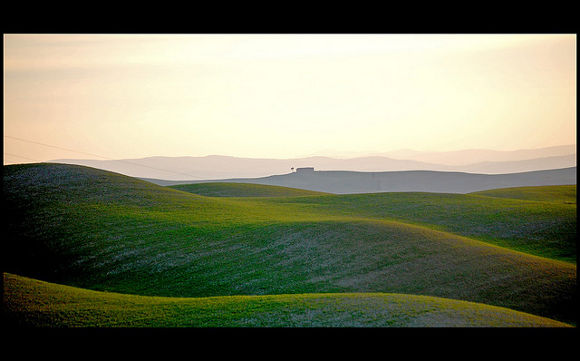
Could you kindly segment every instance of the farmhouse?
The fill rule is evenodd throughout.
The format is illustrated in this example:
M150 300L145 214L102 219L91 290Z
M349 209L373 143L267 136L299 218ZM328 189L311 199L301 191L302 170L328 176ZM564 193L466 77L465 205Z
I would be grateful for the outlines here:
M314 172L314 167L303 167L301 168L296 168L296 173L301 174L313 174Z

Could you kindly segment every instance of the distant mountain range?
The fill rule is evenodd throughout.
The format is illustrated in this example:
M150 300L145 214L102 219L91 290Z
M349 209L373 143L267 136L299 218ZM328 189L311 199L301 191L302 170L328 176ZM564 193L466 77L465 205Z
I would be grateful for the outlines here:
M289 159L245 158L215 155L200 157L152 157L137 159L105 160L61 159L50 162L83 165L141 178L150 178L170 180L198 180L240 178L253 178L292 173L290 168L311 167L323 171L347 171L372 172L425 170L434 171L446 171L488 174L499 174L576 167L575 145L513 151L471 150L448 152L429 152L401 151L386 153L387 155L368 156L345 159L317 156Z
M173 181L141 178L150 182L163 186L192 183L215 182L250 183L256 184L273 185L340 194L387 192L427 192L450 193L466 193L499 188L531 186L562 185L576 184L576 167L569 168L529 172L491 175L454 172L426 171L365 172L341 171L317 171L305 173L300 172L257 178L244 178L206 181Z
M534 149L527 149L508 151L503 151L480 149L472 149L455 151L437 152L422 152L410 150L402 150L378 154L379 155L397 159L403 159L420 161L430 163L459 166L482 163L493 162L510 162L563 156L576 155L576 145L565 145L563 146L557 146Z

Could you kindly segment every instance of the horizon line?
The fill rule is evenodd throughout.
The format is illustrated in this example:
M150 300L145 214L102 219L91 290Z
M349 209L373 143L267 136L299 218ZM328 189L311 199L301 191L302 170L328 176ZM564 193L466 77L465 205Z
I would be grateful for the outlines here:
M345 156L337 156L314 153L307 155L280 158L276 157L243 156L219 154L195 155L156 155L111 159L69 158L59 158L38 162L44 162L70 160L87 160L112 161L129 159L134 160L152 158L196 158L219 157L254 159L283 160L292 160L306 158L320 157L344 160L369 157L380 157L389 158L383 154L404 151L410 151L420 153L447 153L473 151L487 151L503 153L523 151L529 151L572 146L577 148L577 144L563 144L558 145L534 148L521 148L510 150L499 150L487 148L469 148L453 150L431 151L433 150L417 150L410 148L398 149L386 151L374 151L364 152L366 151L356 152L364 155L343 157ZM567 155L577 154L574 152ZM108 158L100 156L98 158Z

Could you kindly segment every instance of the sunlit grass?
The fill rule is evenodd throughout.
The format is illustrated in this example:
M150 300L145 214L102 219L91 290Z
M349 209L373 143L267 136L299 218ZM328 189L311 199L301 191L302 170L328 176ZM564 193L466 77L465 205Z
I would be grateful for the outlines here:
M173 298L136 296L92 291L44 282L4 273L4 305L9 312L7 321L13 326L38 327L569 327L569 325L549 319L507 309L475 303L433 297L378 293L303 294L258 296L233 296L198 298Z
M497 189L471 193L471 194L484 196L506 198L518 199L534 201L542 201L555 203L576 204L577 198L576 185L563 185L559 186L549 186L527 187L518 187Z
M255 198L205 197L160 186L112 173L78 166L44 164L6 167L3 187L4 203L11 210L6 215L4 264L9 272L89 289L149 296L192 297L321 293L393 293L445 297L505 307L575 324L576 284L576 264L570 262L572 249L575 254L576 206L468 195L417 193L395 193ZM512 250L532 253L539 257Z
M384 193L290 198L285 200L273 199L256 199L251 201L257 207L267 207L271 204L283 203L287 208L299 210L306 209L310 212L317 214L356 216L377 219L387 219L425 226L434 229L453 233L539 256L576 263L576 231L577 227L576 204L488 197L472 194L454 194L411 192ZM562 188L563 199L569 191L568 185Z

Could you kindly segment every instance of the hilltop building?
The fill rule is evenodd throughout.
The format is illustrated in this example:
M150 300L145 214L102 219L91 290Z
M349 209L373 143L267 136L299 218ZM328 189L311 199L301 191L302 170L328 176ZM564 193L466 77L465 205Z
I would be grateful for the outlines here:
M314 172L314 167L303 167L301 168L296 168L296 173L301 174L313 174Z

